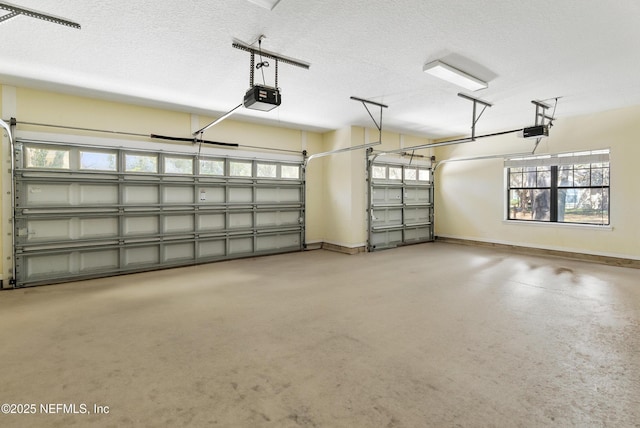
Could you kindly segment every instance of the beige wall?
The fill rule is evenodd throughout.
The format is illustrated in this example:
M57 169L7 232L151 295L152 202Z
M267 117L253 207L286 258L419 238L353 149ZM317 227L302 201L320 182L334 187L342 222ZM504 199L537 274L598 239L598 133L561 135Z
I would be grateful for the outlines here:
M325 226L324 241L334 244L349 247L353 247L361 244L353 240L352 231L353 196L352 179L352 154L357 152L347 152L318 159L311 162L322 162L324 174L324 190L323 194ZM346 128L323 134L323 151L331 151L351 147L351 128Z
M637 142L640 134L640 106L584 116L558 119L550 132L550 136L541 143L536 153L557 153L610 148L611 182L611 227L527 224L504 221L506 200L504 171L502 159L495 159L453 162L440 165L436 172L436 235L591 254L640 259L640 229L638 225L638 215L640 208L638 168L635 164L640 157L640 146ZM440 147L435 150L439 160L445 159L529 151L533 149L534 140L523 140L513 134L464 144Z

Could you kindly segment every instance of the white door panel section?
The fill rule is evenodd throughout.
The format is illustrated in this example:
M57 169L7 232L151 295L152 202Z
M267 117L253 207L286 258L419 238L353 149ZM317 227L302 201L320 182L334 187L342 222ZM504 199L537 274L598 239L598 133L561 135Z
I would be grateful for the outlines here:
M405 231L405 242L420 242L431 239L431 232L429 227L421 227L419 228L407 228Z
M198 251L198 257L206 259L211 258L216 258L223 257L226 253L226 240L218 239L219 240L201 241L197 243Z
M189 214L187 215L168 215L164 217L163 233L167 233L190 232L194 230L194 214Z
M35 184L27 184L24 194L28 205L46 206L51 205L62 205L67 206L71 205L71 198L70 185L64 184L48 184L43 182Z
M406 187L404 193L404 203L409 204L414 203L423 205L424 204L430 204L430 189L428 188Z
M243 212L239 213L229 213L229 227L234 229L239 228L251 228L253 225L253 213L248 213Z
M157 216L137 216L135 217L126 217L124 220L124 235L126 236L155 235L159 233L159 220Z
M124 252L125 261L125 265L129 266L142 265L151 265L158 264L160 259L159 254L159 246L140 246L138 247L126 248Z
M155 204L159 204L159 197L158 192L159 188L158 185L137 185L127 184L123 186L124 188L124 204L136 205Z
M200 205L213 205L223 203L225 202L225 187L204 187L200 186L198 191L199 201Z
M207 231L212 231L223 230L225 229L226 221L225 222L226 217L225 213L213 213L209 214L198 214L198 223L197 230L202 232Z
M269 227L270 226L294 226L299 224L301 220L299 211L267 211L265 212L258 212L256 216L256 226L260 227L261 226Z
M164 261L170 262L173 261L185 260L189 260L193 259L195 254L194 245L191 241L186 243L168 244L164 246Z
M80 191L79 204L98 205L112 205L118 203L118 185L84 185L80 187Z
M300 250L304 244L304 175L302 160L246 159L237 151L231 156L201 156L152 152L19 140L15 146L15 270L15 286L19 287L201 263L232 258Z
M194 201L193 187L188 187L184 186L180 187L169 187L165 186L163 189L163 203L168 204L192 204Z
M278 188L262 187L256 189L257 194L256 197L256 202L296 202L300 200L300 189L296 188Z
M28 237L28 241L32 242L71 239L76 238L71 233L71 219L66 219L62 220L35 220L27 222Z
M431 169L431 163L412 164L400 163L387 163L379 161L370 162L368 171L369 183L369 251L390 248L405 244L429 241L433 241L433 189Z
M372 194L372 201L377 204L402 204L402 187L374 187Z
M253 187L229 187L229 203L251 203L253 199Z
M109 250L89 251L85 251L80 254L80 272L84 273L116 269L119 264L119 251L116 249L107 249Z
M404 209L404 220L406 224L428 223L430 220L430 212L428 208L422 207L408 207Z
M118 237L118 217L107 217L105 218L84 218L79 220L80 226L79 238L85 239L107 237Z
M294 246L300 245L300 238L299 234L295 233L282 233L284 234L262 236L258 237L257 242L258 250L269 250L281 248L288 248Z
M389 230L379 229L372 235L372 245L375 247L384 247L397 246L403 242L403 230Z
M230 242L229 249L230 254L236 254L234 255L245 254L250 254L254 251L253 248L253 238L232 238L228 241Z
M64 274L70 270L70 264L71 253L67 254L58 254L34 256L30 257L26 260L26 267L25 269L28 277L37 279L40 278L45 278L48 276L54 276Z

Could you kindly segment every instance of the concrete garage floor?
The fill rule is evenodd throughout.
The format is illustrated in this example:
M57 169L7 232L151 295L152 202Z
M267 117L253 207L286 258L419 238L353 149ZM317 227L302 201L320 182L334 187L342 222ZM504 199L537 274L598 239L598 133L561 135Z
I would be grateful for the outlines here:
M566 260L516 255L491 249L432 243L369 254L349 256L325 251L312 251L28 289L0 292L0 403L37 404L37 415L0 415L0 426L226 427L640 427L640 271ZM90 414L42 414L39 404L86 405ZM94 404L109 407L109 414L94 414Z

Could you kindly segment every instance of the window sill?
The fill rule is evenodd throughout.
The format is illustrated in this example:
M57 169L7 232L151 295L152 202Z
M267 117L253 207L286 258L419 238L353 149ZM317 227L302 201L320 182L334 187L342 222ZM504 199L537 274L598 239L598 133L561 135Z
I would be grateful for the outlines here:
M573 229L585 229L592 230L613 231L613 226L609 225L599 225L589 224L569 223L547 222L538 221L520 220L503 220L502 223L507 225L518 226L546 227L566 228Z

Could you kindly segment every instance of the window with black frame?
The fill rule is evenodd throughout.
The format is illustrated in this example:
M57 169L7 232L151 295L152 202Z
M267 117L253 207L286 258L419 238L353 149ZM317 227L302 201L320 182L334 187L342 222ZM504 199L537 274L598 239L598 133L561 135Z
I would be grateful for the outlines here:
M507 173L508 220L551 222L602 225L609 225L610 199L610 178L609 149L595 151L510 159L505 161Z

